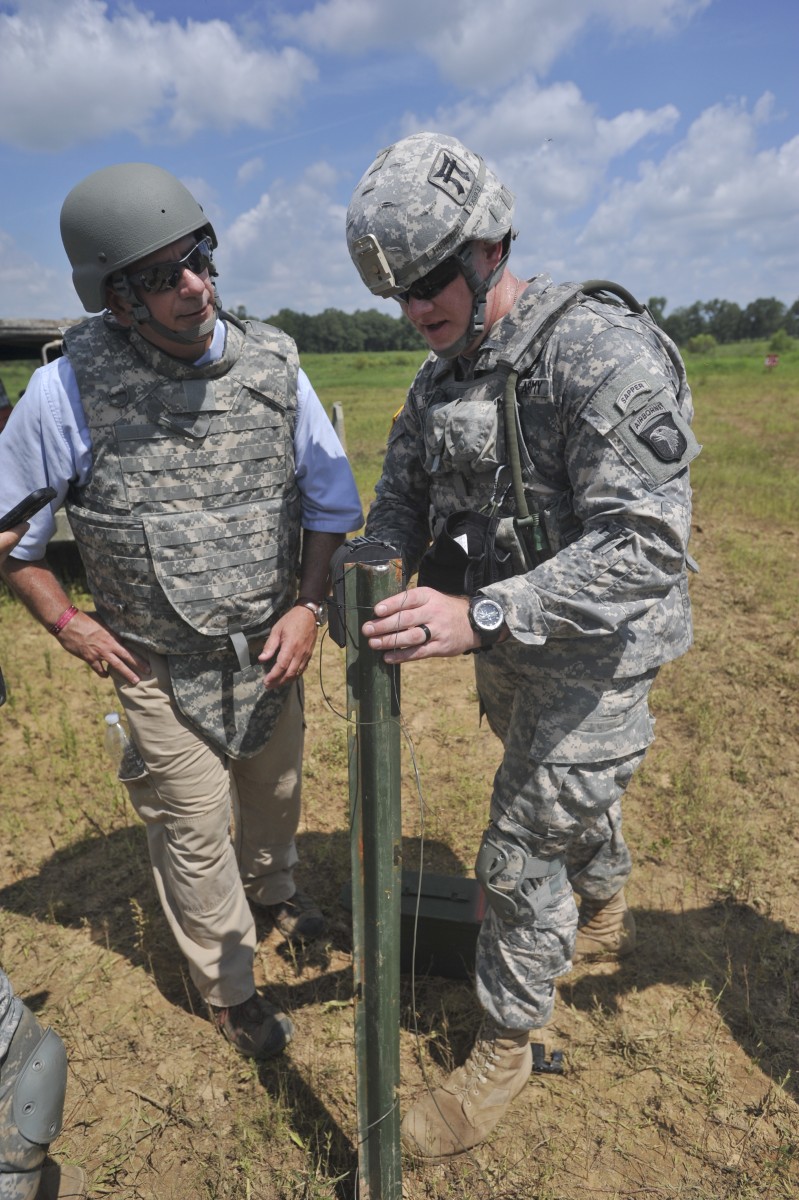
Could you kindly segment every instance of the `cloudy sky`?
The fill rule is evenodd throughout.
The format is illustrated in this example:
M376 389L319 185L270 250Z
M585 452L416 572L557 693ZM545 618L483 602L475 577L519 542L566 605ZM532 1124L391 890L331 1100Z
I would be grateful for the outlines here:
M169 168L190 187L216 226L222 301L263 317L285 306L301 311L397 306L370 298L347 259L343 219L352 188L379 148L410 132L431 128L455 134L484 157L517 196L515 267L520 276L546 271L558 279L613 278L641 297L666 296L668 309L718 297L740 303L772 295L790 305L799 295L799 6L794 0L264 0L212 4L206 0L0 0L0 316L77 316L80 312L58 233L59 208L68 190L86 174L109 163L144 160Z

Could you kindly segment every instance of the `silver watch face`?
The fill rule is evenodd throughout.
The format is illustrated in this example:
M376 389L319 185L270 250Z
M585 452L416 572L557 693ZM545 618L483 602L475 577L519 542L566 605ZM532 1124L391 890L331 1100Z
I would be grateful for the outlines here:
M472 615L475 626L480 630L488 633L496 631L502 626L504 619L504 613L500 605L492 599L487 597L476 599L472 605Z

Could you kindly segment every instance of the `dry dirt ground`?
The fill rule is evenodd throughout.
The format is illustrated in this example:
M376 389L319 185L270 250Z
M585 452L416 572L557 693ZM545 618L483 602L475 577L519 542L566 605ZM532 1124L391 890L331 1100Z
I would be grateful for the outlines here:
M799 838L795 818L797 788L796 627L768 613L724 568L700 529L693 548L703 565L693 591L698 615L696 648L661 674L653 699L658 739L626 800L626 831L637 861L629 892L641 935L637 954L622 965L585 966L562 980L547 1046L564 1050L565 1074L535 1076L487 1146L445 1165L403 1164L404 1197L457 1198L711 1200L799 1195ZM300 879L332 915L331 937L299 956L289 952L274 931L265 931L258 953L258 977L293 1014L297 1036L283 1058L257 1067L238 1058L212 1030L163 923L151 883L143 831L101 754L102 716L113 704L113 690L65 653L8 599L0 607L0 655L11 696L2 714L2 858L0 862L1 961L21 995L64 1036L70 1060L65 1129L53 1151L86 1167L93 1196L143 1200L353 1198L358 1194L350 927L339 897L350 873L342 653L325 638L318 675L308 681L309 733ZM491 733L478 727L470 659L404 668L402 708L406 728L403 809L408 864L417 860L423 804L426 871L470 874L499 752ZM402 983L402 1104L466 1055L478 1018L470 982L432 976ZM785 537L788 562L796 568L796 541ZM409 746L413 746L422 785L417 793Z

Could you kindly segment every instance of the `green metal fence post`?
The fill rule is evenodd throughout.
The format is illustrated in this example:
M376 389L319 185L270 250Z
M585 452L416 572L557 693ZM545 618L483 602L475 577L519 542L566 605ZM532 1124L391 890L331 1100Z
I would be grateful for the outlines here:
M371 650L359 630L378 601L402 590L401 562L395 559L379 562L357 561L344 566L351 831L357 1102L358 1116L359 1200L401 1200L401 1164L399 1130L399 1014L401 861L399 670L384 663L381 655Z

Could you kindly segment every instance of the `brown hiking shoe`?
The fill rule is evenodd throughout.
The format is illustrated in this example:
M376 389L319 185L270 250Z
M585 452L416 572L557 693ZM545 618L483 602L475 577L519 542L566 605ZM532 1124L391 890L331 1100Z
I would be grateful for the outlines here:
M243 1056L258 1059L269 1058L282 1052L293 1036L294 1029L290 1018L255 992L249 999L237 1005L226 1007L209 1006L215 1026L231 1045Z
M428 1158L438 1158L462 1153L481 1143L488 1137L527 1082L531 1073L532 1057L528 1030L503 1030L487 1020L464 1066L453 1071L443 1085L423 1095L406 1114L401 1124L402 1140L405 1149L412 1154Z
M47 1157L43 1165L39 1187L34 1200L84 1200L87 1194L85 1173L80 1167L61 1163Z
M306 942L320 937L327 931L327 922L321 911L313 899L305 893L298 889L290 899L270 905L257 905L256 907L267 916L288 942Z
M636 945L636 929L634 917L628 908L622 888L615 896L605 901L583 898L579 907L578 925L573 962L610 958L622 958L632 953Z

